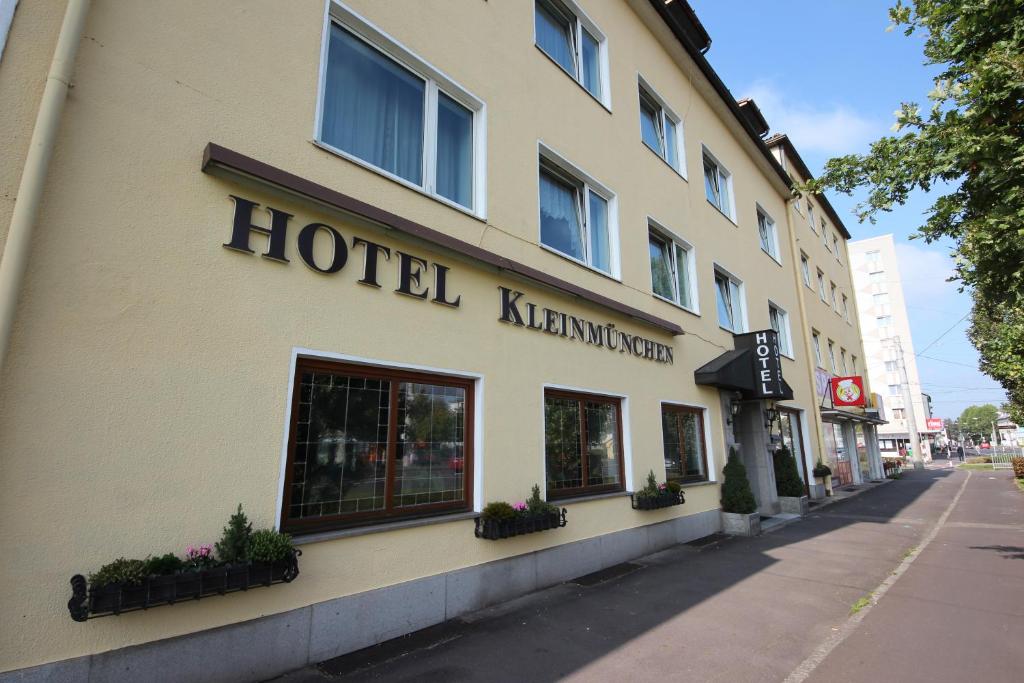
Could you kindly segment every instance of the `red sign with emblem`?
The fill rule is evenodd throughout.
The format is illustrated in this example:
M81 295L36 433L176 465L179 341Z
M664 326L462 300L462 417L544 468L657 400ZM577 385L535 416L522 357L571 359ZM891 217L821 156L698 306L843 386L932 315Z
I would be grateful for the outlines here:
M833 377L830 382L833 405L837 407L840 406L864 406L866 402L862 376L850 376L848 377Z
M944 425L942 418L926 418L926 427L928 431L942 431Z

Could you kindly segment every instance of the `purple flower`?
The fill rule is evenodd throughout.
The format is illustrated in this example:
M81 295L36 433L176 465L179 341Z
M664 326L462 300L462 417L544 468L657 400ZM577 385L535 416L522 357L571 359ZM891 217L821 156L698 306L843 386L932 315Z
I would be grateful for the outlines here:
M512 507L517 511L522 512L527 509L527 504L524 502L515 502Z

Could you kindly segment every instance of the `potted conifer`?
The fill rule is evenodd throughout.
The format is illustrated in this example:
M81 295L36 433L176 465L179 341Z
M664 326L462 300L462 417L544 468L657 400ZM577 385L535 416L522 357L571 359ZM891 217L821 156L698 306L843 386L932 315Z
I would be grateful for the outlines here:
M809 501L804 489L804 485L799 475L795 458L787 447L783 446L773 453L773 463L776 482L776 487L782 512L804 516L809 511Z
M820 485L822 488L825 496L832 496L833 492L831 483L832 473L831 469L819 458L818 462L813 469L812 473L815 478L821 481Z
M721 511L723 530L726 534L744 536L755 536L761 533L760 517L757 511L757 504L751 489L744 465L739 458L735 448L731 446L727 463L724 469L724 481L722 487Z

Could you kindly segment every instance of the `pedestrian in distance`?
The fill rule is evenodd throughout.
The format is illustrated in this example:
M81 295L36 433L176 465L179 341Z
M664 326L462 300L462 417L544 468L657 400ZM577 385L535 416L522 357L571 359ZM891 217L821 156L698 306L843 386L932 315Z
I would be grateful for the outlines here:
M960 462L964 462L965 456L965 452L962 444L957 445L957 457Z

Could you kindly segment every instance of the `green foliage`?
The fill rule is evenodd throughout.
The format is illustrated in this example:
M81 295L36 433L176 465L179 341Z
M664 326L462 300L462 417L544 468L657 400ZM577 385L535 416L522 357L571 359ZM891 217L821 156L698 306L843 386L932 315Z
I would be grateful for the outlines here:
M749 514L756 511L757 505L747 477L745 467L739 458L735 448L731 447L727 464L724 469L724 481L722 487L721 507L723 511L742 514Z
M540 494L539 485L535 484L532 489L530 498L526 500L527 513L531 515L537 515L555 513L559 511L557 506L551 504L541 498Z
M168 575L173 574L184 568L185 564L183 560L171 552L161 556L147 558L146 563L146 571L147 575Z
M272 529L260 529L252 533L248 540L247 555L250 560L262 562L274 562L286 558L293 549L291 536Z
M221 540L217 542L215 547L217 556L220 561L227 563L243 562L247 557L247 550L249 538L253 527L242 510L242 505L238 504L237 512L230 517L228 525L224 528Z
M949 238L955 245L955 279L973 292L975 307L970 336L981 356L981 369L1002 384L1009 394L1013 416L1024 419L1024 160L1024 9L1020 0L899 0L889 13L894 27L902 27L906 35L923 32L926 63L938 67L927 107L905 102L897 113L894 134L872 143L869 155L850 155L829 160L821 177L801 188L818 193L828 187L848 194L865 187L866 199L857 206L860 220L873 220L877 213L905 203L914 190L941 190L918 234L928 242Z
M677 494L681 491L681 486L678 482L674 481L666 481L666 488L670 493Z
M142 582L149 574L146 561L121 557L103 566L96 572L88 576L89 586L98 587L114 583L120 583L136 585Z
M657 498L661 493L660 488L652 469L648 474L645 486L635 493L636 498Z
M796 461L789 450L784 446L773 453L773 463L778 496L793 497L799 497L804 495L804 485L799 476Z
M991 404L969 406L962 412L958 420L961 429L966 435L970 435L975 440L988 439L993 430L993 423L998 419L998 409Z
M502 501L496 501L487 504L482 510L481 517L486 520L501 521L513 519L517 516L517 512L509 503Z
M812 471L812 476L819 478L827 477L832 475L832 469L819 458L815 466Z

